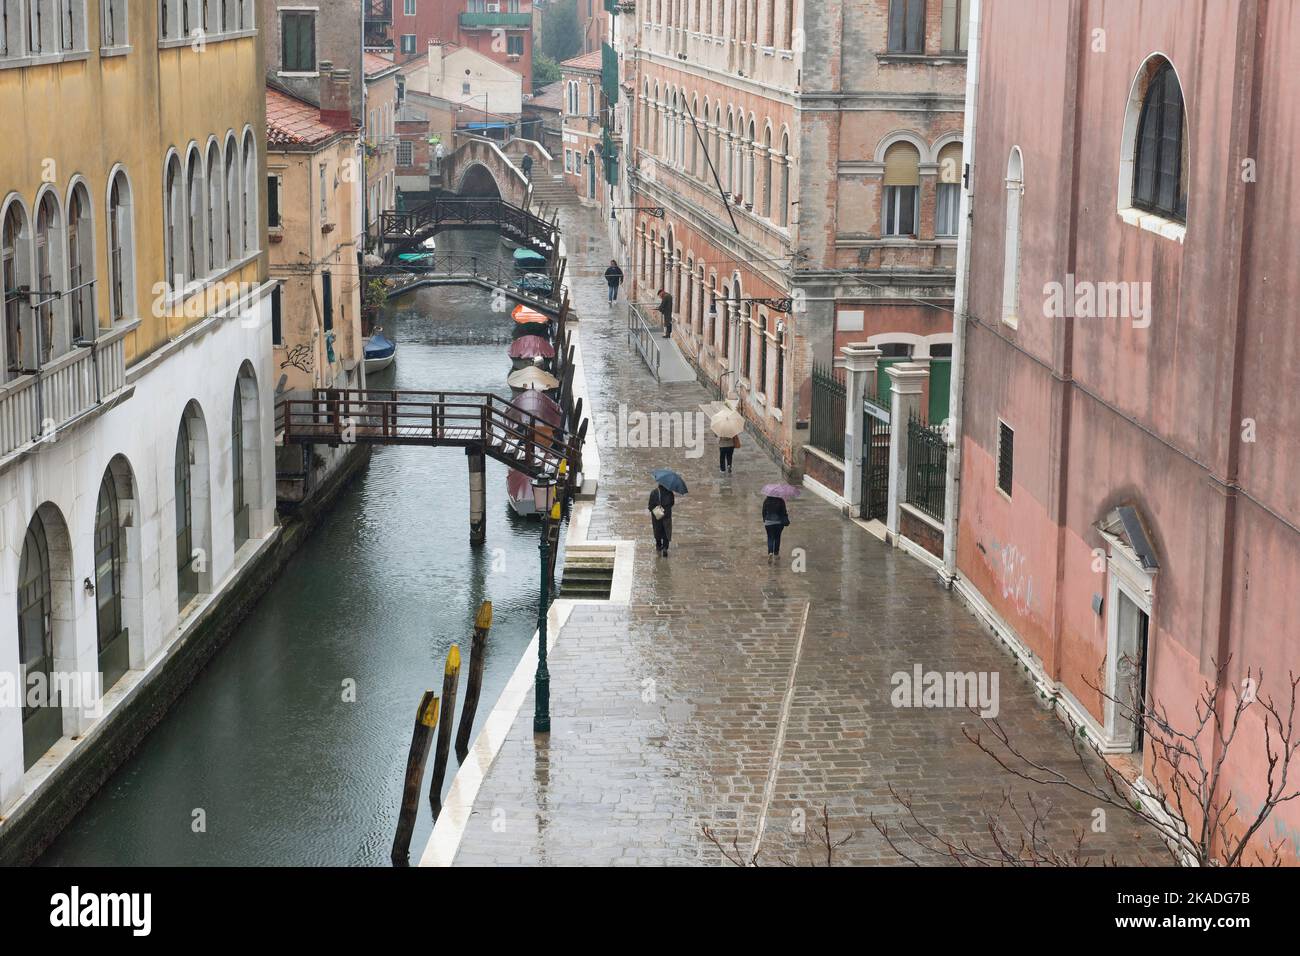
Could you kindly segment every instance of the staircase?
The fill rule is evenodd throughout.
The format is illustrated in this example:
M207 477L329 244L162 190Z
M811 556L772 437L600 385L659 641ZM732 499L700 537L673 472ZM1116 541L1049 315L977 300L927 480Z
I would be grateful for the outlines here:
M580 600L610 600L616 551L611 547L590 547L583 545L572 547L566 551L559 597Z
M566 180L563 172L540 172L535 168L531 201L534 209L544 206L551 208L566 206L574 206L578 204L578 198L576 193Z

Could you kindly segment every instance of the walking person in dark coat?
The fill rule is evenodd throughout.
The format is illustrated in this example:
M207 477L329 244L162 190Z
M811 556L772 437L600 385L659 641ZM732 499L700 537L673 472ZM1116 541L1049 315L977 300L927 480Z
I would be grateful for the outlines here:
M780 541L783 529L790 524L786 503L783 499L775 496L768 496L764 501L762 509L762 516L767 535L768 563L772 564L779 555Z
M740 446L740 437L738 435L730 438L719 438L719 454L720 472L729 473L733 470L732 466L735 449Z
M648 508L651 514L657 553L662 557L667 558L672 529L672 511L675 501L675 495L661 485L650 493Z
M609 296L609 302L612 307L617 299L619 288L624 283L624 275L616 261L612 259L609 266L604 274L607 283Z
M660 303L658 310L662 318L664 326L664 338L671 338L673 317L673 300L672 295L667 291L662 289L659 291Z
M531 181L531 174L533 166L533 160L530 154L525 154L522 159L522 171L525 176L526 180Z

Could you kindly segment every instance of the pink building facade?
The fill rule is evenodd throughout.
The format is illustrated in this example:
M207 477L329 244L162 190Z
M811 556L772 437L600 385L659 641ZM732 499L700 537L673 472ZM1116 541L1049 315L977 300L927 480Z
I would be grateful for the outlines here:
M1131 772L1152 773L1151 753L1131 722L1095 686L1124 698L1131 688L1190 730L1197 694L1224 660L1232 688L1263 670L1258 695L1289 696L1288 671L1299 672L1300 486L1292 477L1300 450L1300 335L1294 311L1300 284L1294 216L1300 194L1293 158L1298 146L1300 7L1252 0L1147 0L1135 4L1084 0L984 0L980 11L967 315L964 322L960 489L955 556L958 583L1105 752L1131 755ZM1258 809L1266 784L1262 706L1252 706L1228 755L1225 779L1245 816ZM1276 812L1264 835L1293 857L1300 851L1300 807L1292 802ZM1219 757L1218 745L1206 736L1202 752Z

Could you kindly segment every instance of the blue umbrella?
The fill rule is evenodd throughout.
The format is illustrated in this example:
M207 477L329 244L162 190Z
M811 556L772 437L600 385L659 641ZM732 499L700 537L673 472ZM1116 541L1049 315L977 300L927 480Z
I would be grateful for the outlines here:
M651 473L657 483L675 494L687 495L688 491L686 484L681 476L673 470L660 468Z

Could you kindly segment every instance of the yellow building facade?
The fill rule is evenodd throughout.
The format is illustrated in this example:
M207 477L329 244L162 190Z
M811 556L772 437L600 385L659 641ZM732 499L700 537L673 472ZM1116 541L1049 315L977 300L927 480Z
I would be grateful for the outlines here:
M155 678L165 658L274 537L273 375L266 233L263 56L251 0L201 3L197 0L0 0L0 112L6 131L0 150L0 263L3 267L0 386L0 834L42 794L58 788L73 754L90 747L128 701Z

